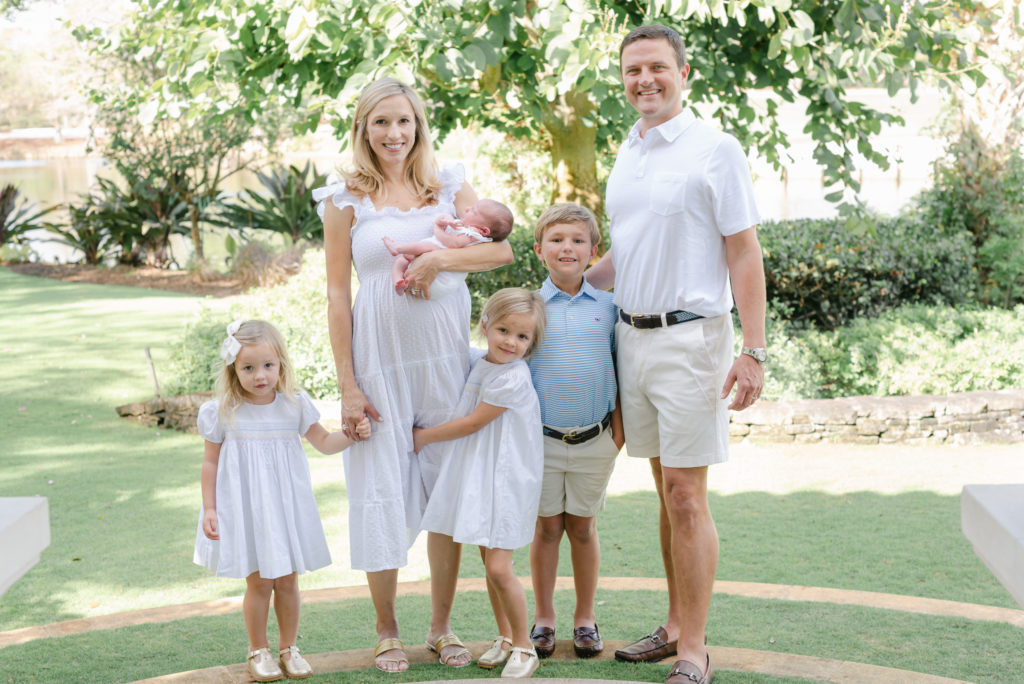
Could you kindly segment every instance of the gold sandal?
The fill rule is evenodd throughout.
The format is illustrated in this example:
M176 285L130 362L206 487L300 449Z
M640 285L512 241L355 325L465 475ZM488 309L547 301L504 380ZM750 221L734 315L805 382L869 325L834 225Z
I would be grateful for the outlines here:
M425 642L428 648L439 655L439 663L454 668L464 667L470 664L472 657L471 653L454 633L449 633L437 638L432 644L429 640ZM458 665L448 665L451 660L465 654L469 655L470 659L466 663ZM460 649L445 657L441 655L441 651L445 648L451 646L456 646Z
M399 638L391 637L379 639L374 651L375 667L382 672L391 673L397 673L405 671L409 668L409 661L404 652L404 646ZM393 650L401 650L403 654L401 658L379 658L381 654ZM387 669L381 665L387 663L394 663L398 665L405 664L404 668L400 667L396 669Z

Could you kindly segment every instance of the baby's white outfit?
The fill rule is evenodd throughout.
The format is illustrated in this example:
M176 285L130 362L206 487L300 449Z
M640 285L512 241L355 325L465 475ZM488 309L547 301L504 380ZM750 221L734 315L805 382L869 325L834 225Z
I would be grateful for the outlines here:
M429 288L431 299L439 299L447 296L456 291L467 278L467 274L463 272L440 271ZM465 247L492 241L492 238L483 236L472 226L449 225L445 227L445 233L469 236L474 240ZM423 240L442 249L449 249L433 235Z
M478 545L489 548L514 549L528 545L534 535L542 481L544 454L539 403L526 362L518 360L503 364L494 364L481 357L472 368L461 397L452 414L453 418L467 416L482 402L508 409L496 419L476 432L463 438L442 443L446 447L441 459L441 470L423 516L422 529L452 536L456 542Z
M291 401L279 392L267 406L244 403L237 408L232 425L223 424L218 417L218 400L207 401L200 408L197 423L199 434L208 441L221 444L216 481L216 499L219 540L209 540L202 531L203 513L201 509L195 544L194 562L215 571L218 576L243 578L258 570L261 578L272 579L295 572L302 573L330 565L331 559L313 492L308 463L300 438L321 416L303 391Z

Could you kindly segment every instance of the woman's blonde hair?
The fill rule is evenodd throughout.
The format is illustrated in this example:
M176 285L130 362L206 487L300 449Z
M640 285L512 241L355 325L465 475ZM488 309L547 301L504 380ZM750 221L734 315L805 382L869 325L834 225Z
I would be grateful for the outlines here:
M284 339L277 329L268 322L260 320L248 320L243 322L233 336L243 348L252 345L265 344L274 350L279 360L279 374L275 389L291 401L295 401L295 376L287 351ZM219 416L221 421L229 424L233 423L233 416L238 407L245 402L245 394L235 369L236 360L224 365L215 383L215 394L219 402Z
M542 342L546 325L546 314L544 301L539 293L522 288L504 288L494 293L485 303L481 315L481 325L491 325L512 314L523 314L532 316L534 323L534 336L523 357L525 359L529 357L534 349Z
M415 140L405 163L405 179L423 204L434 204L441 185L438 169L434 154L432 137L427 120L423 102L412 88L392 78L386 77L373 82L363 90L357 103L351 130L351 142L354 170L343 174L349 188L354 194L362 196L375 196L383 189L384 175L378 159L370 146L368 138L368 117L382 100L397 95L404 95L409 102L414 113L415 125Z

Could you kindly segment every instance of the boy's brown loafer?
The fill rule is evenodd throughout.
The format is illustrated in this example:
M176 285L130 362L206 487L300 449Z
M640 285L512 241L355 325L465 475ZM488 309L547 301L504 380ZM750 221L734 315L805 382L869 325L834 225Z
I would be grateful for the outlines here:
M677 641L667 642L667 634L663 628L659 626L654 632L616 651L614 655L616 660L627 662L652 662L661 660L677 653Z
M574 628L573 639L574 650L578 658L590 658L600 653L603 648L603 641L599 633L598 627L595 622L594 627L584 626Z
M536 652L539 658L547 658L554 652L556 643L555 638L555 629L551 627L539 626L534 625L531 629L530 637Z

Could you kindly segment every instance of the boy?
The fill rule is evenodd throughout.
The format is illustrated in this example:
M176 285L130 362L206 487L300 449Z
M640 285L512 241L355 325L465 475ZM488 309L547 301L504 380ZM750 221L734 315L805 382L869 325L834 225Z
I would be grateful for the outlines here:
M544 433L545 465L538 521L529 554L536 606L531 638L540 658L550 656L555 646L555 614L553 602L561 536L565 531L570 541L576 598L574 618L574 650L579 658L593 657L604 647L597 627L594 608L600 557L595 515L603 508L607 485L624 438L618 402L614 362L614 330L617 314L611 293L595 289L582 276L596 252L601 238L594 215L584 207L571 203L554 205L544 212L536 224L534 250L550 272L540 291L546 305L547 329L544 340L528 361L539 398Z

